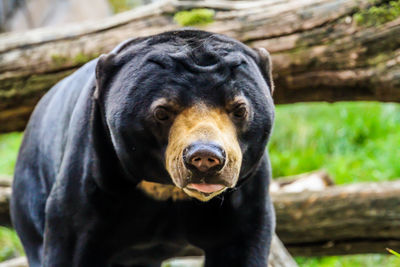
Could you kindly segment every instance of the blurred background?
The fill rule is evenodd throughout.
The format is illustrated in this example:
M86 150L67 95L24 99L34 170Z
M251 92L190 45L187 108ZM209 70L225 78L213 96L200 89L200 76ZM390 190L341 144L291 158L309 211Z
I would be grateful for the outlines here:
M0 0L0 105L0 182L5 190L5 204L13 171L25 124L36 102L51 86L86 62L109 50L122 40L187 26L223 33L238 39L253 47L264 47L271 52L274 64L276 119L273 135L268 146L271 158L274 176L277 180L278 196L287 197L284 184L297 183L300 174L307 178L310 173L323 173L323 181L329 180L326 186L319 190L318 197L331 190L340 190L348 185L374 182L374 188L396 187L400 178L400 38L400 1L343 1L325 0L296 1L290 0L226 1L86 0ZM343 213L343 219L350 222L345 226L360 227L365 233L358 235L343 235L341 240L321 239L311 245L285 238L285 231L279 232L280 214L278 209L278 234L299 265L304 267L321 266L349 267L360 266L400 266L400 259L384 250L386 246L398 250L400 237L400 215L397 208L400 201L392 198L381 208L375 223L379 225L379 216L387 223L378 231L383 235L375 234L376 228L364 225L354 213ZM5 223L0 228L0 262L25 254L14 231ZM365 203L373 205L387 196L392 197L393 190L386 194L383 190L377 199L367 199ZM300 182L296 195L312 190ZM334 245L348 242L347 250ZM370 205L365 213L376 208ZM368 198L369 191L362 196Z

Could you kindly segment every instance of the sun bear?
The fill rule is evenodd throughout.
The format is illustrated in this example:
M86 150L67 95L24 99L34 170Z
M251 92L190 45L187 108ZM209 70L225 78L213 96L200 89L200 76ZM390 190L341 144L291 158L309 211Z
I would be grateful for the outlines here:
M22 241L31 267L52 267L159 266L163 260L195 251L205 253L205 267L267 267L271 236L274 230L274 214L269 194L270 165L266 148L274 120L273 87L270 56L265 49L251 49L240 42L223 35L189 29L184 29L125 41L109 53L91 61L55 85L40 101L33 113L26 129L16 166L11 205L12 221Z

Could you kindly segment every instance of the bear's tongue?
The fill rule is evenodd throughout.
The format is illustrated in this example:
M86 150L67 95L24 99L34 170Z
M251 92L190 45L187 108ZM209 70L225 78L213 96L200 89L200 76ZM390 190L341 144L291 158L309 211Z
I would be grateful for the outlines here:
M196 184L192 183L187 185L188 188L197 190L198 191L205 193L212 193L223 189L224 187L223 185L217 184Z

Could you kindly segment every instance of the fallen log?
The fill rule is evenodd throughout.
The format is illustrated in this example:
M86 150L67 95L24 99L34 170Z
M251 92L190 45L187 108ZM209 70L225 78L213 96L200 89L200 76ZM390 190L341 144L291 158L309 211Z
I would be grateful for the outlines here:
M289 251L293 255L311 256L368 253L386 253L386 246L400 252L400 180L396 181L375 183L363 183L341 186L334 186L330 185L323 189L307 190L300 192L285 192L285 190L271 192L276 212L277 222L276 232ZM10 187L0 187L0 225L10 225L9 210L8 206L11 192ZM312 177L321 172L313 172L308 176L314 181ZM304 175L300 176L304 180Z
M321 191L305 191L298 193L272 193L277 217L277 232L282 241L292 255L312 256L369 253L386 253L385 248L389 247L395 250L400 250L400 180L398 181L374 183L363 183L343 186L331 187Z
M225 34L238 39L253 47L266 47L272 54L274 65L274 76L277 88L274 98L276 103L288 103L307 101L374 100L400 102L400 18L376 27L359 26L353 20L353 14L361 10L365 10L372 5L379 5L382 1L358 0L306 0L214 1L187 1L165 0L102 20L66 26L62 28L32 30L23 34L0 34L0 132L22 130L34 106L42 95L55 83L91 59L109 51L122 40L181 28L173 19L173 14L181 10L203 7L215 10L214 22L201 29Z

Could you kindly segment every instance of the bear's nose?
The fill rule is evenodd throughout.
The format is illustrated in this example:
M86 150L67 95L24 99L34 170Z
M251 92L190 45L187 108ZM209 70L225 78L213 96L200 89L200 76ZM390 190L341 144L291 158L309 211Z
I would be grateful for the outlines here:
M217 171L222 168L225 161L225 153L223 149L219 146L215 144L200 143L196 143L187 147L184 151L183 155L185 164L189 168L194 168L202 172L213 171Z

